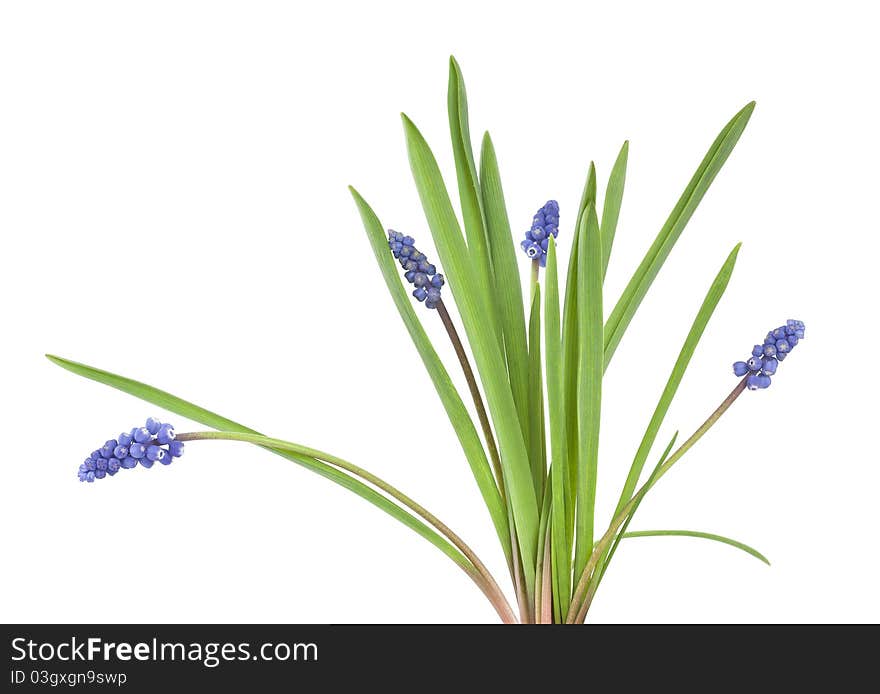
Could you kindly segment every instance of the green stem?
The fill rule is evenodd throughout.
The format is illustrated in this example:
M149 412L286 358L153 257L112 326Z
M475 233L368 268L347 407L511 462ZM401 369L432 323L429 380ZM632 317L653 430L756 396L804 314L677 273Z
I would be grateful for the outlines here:
M491 426L479 389L477 382L461 340L449 314L442 300L438 300L436 309L447 332L461 366L473 400L487 445L501 496L504 500L505 492L500 457L494 438Z
M742 393L746 389L747 377L742 379L726 398L697 430L673 453L666 460L661 467L656 476L654 482L682 457L720 418L730 407Z
M432 525L452 543L473 564L473 571L465 568L466 572L484 593L505 623L517 623L517 618L494 578L483 563L465 542L439 519L405 494L375 475L349 462L328 453L290 442L255 434L232 432L205 431L178 434L176 439L182 442L204 440L223 440L245 442L276 450L286 451L315 458L347 471L369 482L414 512Z
M616 536L617 532L637 506L645 495L668 470L710 429L745 390L747 378L743 378L725 399L698 429L657 469L655 474L640 488L613 519L607 531L596 544L581 575L572 599L570 608L566 619L566 623L583 623L597 588L599 584L591 581L592 575L605 551Z
M530 288L529 296L531 302L531 297L533 296L535 287L537 285L539 278L540 265L538 259L533 259L531 265Z
M639 502L632 508L627 518L607 552L605 557L601 559L598 570L593 575L591 579L591 583L595 583L594 593L601 582L621 540L627 532L628 527L639 507ZM660 459L649 477L649 483L653 480L659 469L663 464L671 451L679 432L676 432L664 451Z
M537 601L536 614L536 623L541 624L553 624L553 605L552 584L551 567L552 563L551 554L551 529L548 522L544 539L543 557L541 562L537 565L539 570L537 574L540 585L539 598Z
M517 538L512 510L508 507L508 520L509 524L512 550L511 564L509 566L512 581L515 589L520 615L520 620L522 624L528 624L532 622L531 610L525 586L525 578L522 565L522 561Z
M480 392L479 387L462 342L442 299L437 302L436 308L458 359L467 383L489 451L490 458L502 500L506 503L506 487L501 465L500 457L488 415ZM511 543L510 552L507 558L508 567L522 616L529 613L522 571L521 560L511 513L508 512L508 522L510 526Z

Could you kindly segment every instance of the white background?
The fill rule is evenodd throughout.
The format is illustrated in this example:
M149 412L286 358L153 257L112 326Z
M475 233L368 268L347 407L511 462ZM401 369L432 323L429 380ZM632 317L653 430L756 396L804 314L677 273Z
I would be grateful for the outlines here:
M457 441L378 274L346 185L356 184L386 225L407 231L435 258L411 178L398 113L405 110L421 128L453 184L445 100L448 54L457 55L468 83L474 137L491 127L515 231L525 230L535 209L551 196L561 203L564 254L588 162L595 158L603 185L622 140L632 140L626 194L607 283L608 311L719 129L749 99L759 102L750 124L638 312L608 372L605 385L599 514L606 521L639 439L706 288L734 242L743 241L739 263L657 440L692 431L733 385L729 364L789 316L806 320L809 334L766 392L748 393L645 502L633 528L692 528L732 535L761 549L774 563L770 568L728 547L687 539L639 539L623 545L590 613L597 622L878 622L876 316L878 108L876 23L862 4L749 3L711 7L705 3L445 3L4 3L0 18L0 287L4 472L0 488L0 616L4 621L495 622L495 614L462 572L430 545L363 501L281 458L238 444L192 444L179 464L134 470L90 486L76 482L76 467L90 450L158 409L58 369L42 357L49 351L150 382L271 434L336 452L398 484L457 529L503 578L502 556ZM435 315L419 311L449 369L464 388ZM172 416L180 431L194 425Z

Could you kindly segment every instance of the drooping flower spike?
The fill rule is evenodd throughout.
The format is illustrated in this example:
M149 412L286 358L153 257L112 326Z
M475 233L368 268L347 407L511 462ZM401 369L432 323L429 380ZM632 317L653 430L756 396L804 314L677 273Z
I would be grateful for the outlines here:
M411 294L420 302L424 302L427 308L434 310L441 298L441 289L445 282L443 275L437 272L436 266L430 263L425 255L415 248L413 237L404 235L394 230L388 230L389 248L404 270L404 278L416 287Z
M733 371L736 376L741 377L748 375L747 386L750 390L766 389L771 383L771 377L776 373L778 366L805 335L805 324L798 320L788 320L786 324L771 331L766 336L763 344L754 346L750 358L745 361L738 361L733 364Z
M93 451L79 468L78 477L80 481L89 482L115 475L120 469L130 469L136 467L138 463L147 468L151 468L156 461L166 465L171 463L173 459L183 455L184 443L175 440L175 432L173 426L151 417L147 419L144 427L136 427L127 432L121 433L118 438L106 441L102 447Z
M530 230L525 233L525 238L521 243L521 247L528 258L539 261L540 268L546 266L547 251L550 237L556 238L558 234L559 212L558 201L550 200L535 213Z

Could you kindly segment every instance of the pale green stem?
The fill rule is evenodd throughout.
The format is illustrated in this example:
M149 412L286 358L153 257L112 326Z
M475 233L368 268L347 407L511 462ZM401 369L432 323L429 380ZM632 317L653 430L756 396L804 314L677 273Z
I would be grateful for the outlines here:
M537 284L539 279L540 265L538 259L533 259L531 265L530 288L529 296L530 301L534 294L535 287Z
M512 548L513 547L511 572L519 609L521 623L527 624L532 621L530 605L525 586L525 579L521 559L515 525L512 513L512 509L508 508L508 520L509 524Z
M538 613L540 616L536 621L541 624L553 624L553 601L551 576L551 540L550 533L551 529L548 522L544 543L543 564L540 565L541 587L539 606L540 611Z
M545 580L545 571L549 571L551 567L548 557L550 542L551 515L552 499L550 494L544 495L539 522L538 541L536 556L534 613L536 623L543 623L545 603L549 599L552 606L552 583L550 593L546 593ZM550 475L552 476L552 469Z
M176 441L223 440L245 442L276 450L286 451L314 458L347 471L369 482L414 512L433 526L453 544L473 565L473 572L465 568L466 572L484 593L505 623L517 623L516 617L496 581L482 562L466 543L440 520L415 501L388 483L369 472L347 461L322 451L286 441L249 433L207 431L177 434Z
M597 587L597 583L591 583L591 577L599 561L625 521L644 496L671 467L709 430L745 390L747 378L743 378L722 403L692 435L658 468L656 472L634 495L614 518L602 538L596 543L577 585L566 620L567 623L583 623Z

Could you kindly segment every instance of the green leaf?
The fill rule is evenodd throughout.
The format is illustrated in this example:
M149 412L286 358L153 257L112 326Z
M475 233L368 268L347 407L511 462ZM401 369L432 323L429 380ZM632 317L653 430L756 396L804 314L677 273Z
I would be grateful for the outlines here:
M454 57L450 57L447 103L451 138L464 224L467 237L467 246L472 258L474 270L485 302L491 311L484 319L494 321L499 317L495 304L495 282L490 255L479 181L477 175L470 134L466 91L462 74ZM501 336L497 328L493 325L500 343Z
M577 216L575 220L575 231L580 225L582 217L588 206L591 204L595 206L597 201L597 176L594 162L591 161L589 167L587 176L579 205Z
M737 244L730 253L714 280L695 318L644 435L631 466L614 515L619 513L632 496L645 463L664 419L706 326L725 291L734 268L741 244Z
M539 522L537 561L535 574L536 578L534 612L536 619L541 615L541 608L544 601L543 588L544 570L547 551L547 542L551 541L548 531L548 527L551 517L551 501L550 494L545 494L542 499L542 504ZM551 579L550 592L553 593L552 586L552 574ZM551 558L551 572L552 570L552 556Z
M542 499L544 480L546 469L546 448L541 347L541 299L540 284L535 284L530 314L529 335L529 417L530 427L529 438L530 444L529 455L537 499Z
M579 429L577 395L578 372L580 343L578 329L579 316L578 307L578 284L577 280L582 226L578 225L574 230L567 272L563 316L562 338L563 398L566 458L568 462L568 482L565 486L567 495L565 500L566 512L566 535L569 546L573 546L575 507L575 492L577 485L579 446Z
M581 220L578 277L579 326L580 346L578 377L578 419L580 423L579 445L580 449L577 488L577 516L575 554L575 575L579 576L583 571L593 547L594 519L601 405L601 386L603 374L603 339L602 266L603 256L600 228L594 205L589 203Z
M495 290L510 384L524 437L528 436L528 355L522 289L519 281L511 281L511 278L519 278L516 249L512 236L494 147L488 132L483 137L480 166L480 186L487 225L490 255L496 278Z
M566 532L567 512L566 507L571 497L571 490L567 489L569 482L567 465L563 387L563 375L557 259L555 240L551 236L548 248L545 285L546 289L544 314L545 334L545 358L550 428L551 472L548 477L552 495L551 520L552 583L554 592L554 609L558 621L568 612L571 595L571 544Z
M579 428L577 396L578 370L580 343L578 329L578 284L577 280L579 257L579 248L583 215L588 205L595 205L597 197L597 182L595 164L591 161L589 167L572 234L572 248L569 259L564 300L562 337L563 345L565 422L568 463L568 478L567 491L573 495L566 499L567 517L566 533L571 545L574 541L574 529L576 504L574 496L578 486L579 454Z
M674 367L637 453L627 479L627 485L638 483L642 468L662 422L698 342L730 279L741 244L737 244L731 252L714 281L692 326L685 344ZM695 441L694 436L673 454L674 459L667 465L667 459L678 434L676 431L670 442L641 491L636 494L631 508L606 557L603 559L596 583L601 581L622 537L647 493L668 469ZM627 497L623 504L628 504L633 491L627 492L626 485L621 493L621 498ZM622 510L619 503L615 516Z
M735 115L716 138L655 240L624 290L605 326L605 364L606 368L636 311L673 247L702 198L733 149L747 124L755 105L752 101Z
M636 498L633 505L620 529L617 533L611 545L606 554L606 556L602 557L598 565L599 569L595 572L593 580L598 588L622 538L644 498L644 493ZM650 484L646 485L649 489L658 476L659 472L669 456L672 449L678 436L678 430L673 435L661 456L652 473L649 479Z
M112 387L188 419L218 430L258 435L256 431L169 393L140 382L83 364L52 355L46 355L49 360L67 370L84 377ZM311 457L288 452L274 451L280 455L336 483L368 501L422 536L468 572L474 567L464 556L440 535L409 513L375 490L351 476Z
M389 250L384 228L372 209L356 190L350 188L351 192L358 208L373 252L395 305L425 366L457 436L491 517L506 557L510 558L510 537L506 510L475 426L460 396L423 328L401 277L400 271Z
M448 284L459 310L485 393L488 407L498 439L505 482L508 492L507 499L512 509L529 598L533 600L539 513L526 446L522 433L503 358L490 321L486 320L487 308L445 186L434 156L421 134L409 118L403 117L411 168L425 214L444 270L449 279Z
M678 436L677 430L666 447L650 476L644 491L637 496L632 507L629 511L625 520L614 538L613 542L600 562L597 570L591 582L595 584L594 593L601 582L622 539L632 535L628 532L628 528L646 494L652 487L660 475L664 465L668 458ZM673 533L676 531L668 531Z
M603 247L603 279L607 273L607 269L616 232L624 190L629 146L629 141L625 141L622 146L611 172L606 190L601 219L601 235Z
M667 536L677 536L698 538L710 540L729 545L739 549L756 558L770 566L769 560L761 553L757 550L746 544L727 537L715 534L697 531L683 530L645 530L643 531L631 531L624 534L624 538L652 537Z

